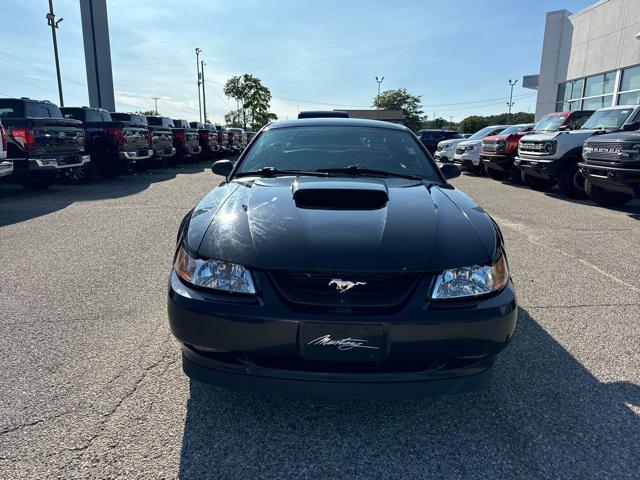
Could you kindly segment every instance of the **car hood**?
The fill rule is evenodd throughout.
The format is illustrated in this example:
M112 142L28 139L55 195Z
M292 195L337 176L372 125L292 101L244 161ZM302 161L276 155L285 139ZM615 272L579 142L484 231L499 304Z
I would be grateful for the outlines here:
M239 179L222 184L207 195L194 210L184 235L188 247L202 257L218 259L259 269L373 270L396 271L437 271L446 268L484 263L491 259L498 244L495 227L489 216L469 197L450 186L429 186L423 182L402 179L346 178L279 178ZM385 205L370 209L301 207L294 196L299 188L315 194L328 184L333 190L348 190L347 203L354 192L358 195L372 192L389 197Z
M565 131L561 131L541 133L534 133L526 136L526 141L544 141L557 140L561 138L566 136L567 139L571 139L573 140L581 137L585 138L589 137L594 134L597 130L577 129L578 130Z
M439 142L438 146L439 145L443 147L455 146L460 143L467 140L463 139L449 139L451 140L446 140Z
M530 132L516 132L511 134L501 135L499 134L485 137L482 141L493 142L512 140L516 140L524 136L529 136Z
M598 142L640 142L640 132L618 132L616 133L597 135L589 139L589 143Z

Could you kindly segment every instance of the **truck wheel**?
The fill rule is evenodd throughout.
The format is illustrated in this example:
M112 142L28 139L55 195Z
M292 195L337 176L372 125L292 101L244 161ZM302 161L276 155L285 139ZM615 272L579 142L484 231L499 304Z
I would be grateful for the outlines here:
M624 205L633 199L632 195L617 192L609 191L594 185L587 179L585 181L585 191L588 197L597 204L604 207L615 207Z
M584 189L585 181L584 177L580 172L577 163L572 163L563 169L560 173L558 180L559 187L562 192L569 197L577 199L582 199L587 197Z
M55 181L55 172L31 172L27 171L17 175L18 183L24 187L31 190L40 190L45 189L52 185Z
M92 180L94 176L94 169L91 163L89 163L81 167L65 169L61 174L61 177L64 183L72 185L86 184Z
M99 174L106 178L113 178L117 177L120 173L120 161L112 161L110 162L106 162L100 165Z
M524 184L530 188L537 191L546 191L553 187L556 183L555 179L545 179L526 174L525 172L521 172L521 178Z
M487 166L485 166L485 171L488 176L494 180L500 181L504 180L507 176L505 172L500 171Z
M522 179L521 172L517 167L513 166L512 166L510 174L510 181L512 185L519 185L517 186L523 185L523 181Z

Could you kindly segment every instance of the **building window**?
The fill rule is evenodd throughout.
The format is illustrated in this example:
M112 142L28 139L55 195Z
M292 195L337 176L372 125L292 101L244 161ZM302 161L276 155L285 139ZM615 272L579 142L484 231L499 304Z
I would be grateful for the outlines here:
M637 67L628 68L622 71L622 77L618 99L618 105L634 105L640 103L640 66L635 66Z
M615 82L616 72L612 71L564 83L559 85L557 103L556 107L557 111L584 110L593 110L612 105L613 101L613 94Z

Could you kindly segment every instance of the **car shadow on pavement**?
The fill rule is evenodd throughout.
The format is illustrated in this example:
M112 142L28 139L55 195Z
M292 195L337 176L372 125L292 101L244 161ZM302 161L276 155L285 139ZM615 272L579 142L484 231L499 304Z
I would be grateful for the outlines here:
M181 164L171 168L153 169L138 173L131 173L114 178L107 178L97 177L89 183L82 185L70 185L59 183L52 185L49 189L38 191L29 191L16 184L3 184L0 188L0 227L22 222L61 210L78 201L94 201L121 198L139 193L147 189L152 184L173 179L179 174L190 174L199 173L210 168L210 161L191 164Z
M630 383L601 383L524 310L520 309L518 327L512 343L498 360L493 386L480 392L402 401L329 401L293 399L236 392L191 381L179 473L182 479L219 478L614 478L633 478L640 469L640 456L637 449L640 436L640 419L629 406L640 406L640 387Z

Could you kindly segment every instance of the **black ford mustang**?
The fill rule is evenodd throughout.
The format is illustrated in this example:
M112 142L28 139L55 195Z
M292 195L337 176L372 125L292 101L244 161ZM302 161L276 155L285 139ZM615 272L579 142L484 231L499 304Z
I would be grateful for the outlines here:
M383 122L336 118L314 118L273 123L262 130L234 166L225 160L214 163L212 171L227 177L182 220L169 288L168 309L171 329L182 345L184 372L193 379L233 387L306 396L341 397L391 397L467 391L489 385L495 356L508 344L516 324L516 302L500 230L480 206L445 180L461 173L454 164L439 169L424 147L406 127Z

